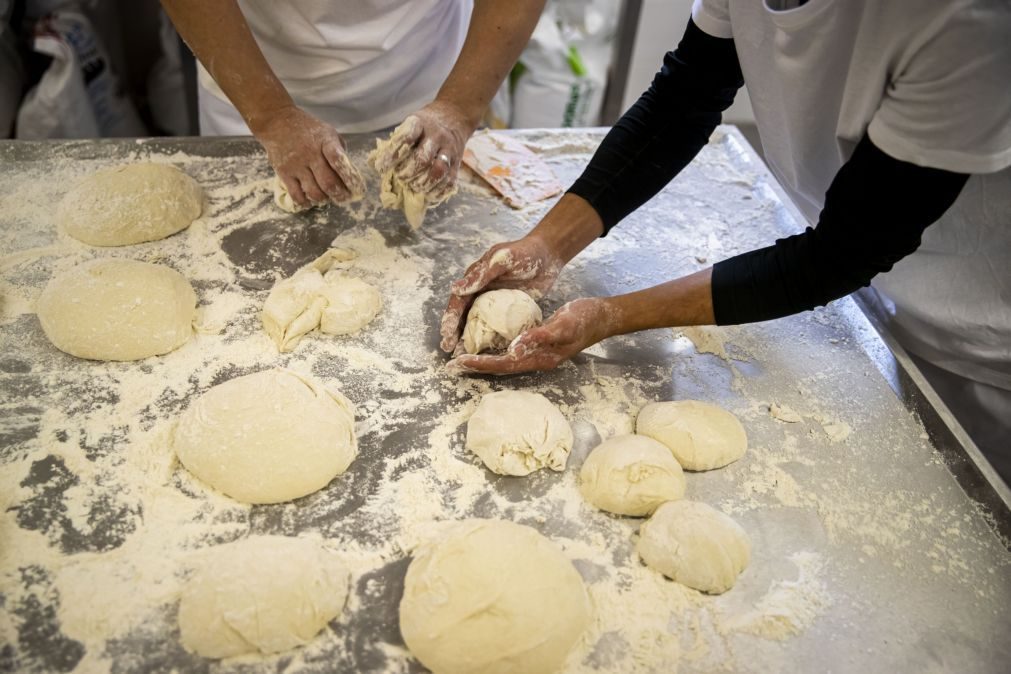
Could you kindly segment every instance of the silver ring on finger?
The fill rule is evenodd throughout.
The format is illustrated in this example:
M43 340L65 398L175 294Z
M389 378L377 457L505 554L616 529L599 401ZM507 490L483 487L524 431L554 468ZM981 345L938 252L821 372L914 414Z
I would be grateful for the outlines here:
M437 157L437 159L443 161L447 166L451 166L451 161L450 157L446 154L444 153L440 153Z

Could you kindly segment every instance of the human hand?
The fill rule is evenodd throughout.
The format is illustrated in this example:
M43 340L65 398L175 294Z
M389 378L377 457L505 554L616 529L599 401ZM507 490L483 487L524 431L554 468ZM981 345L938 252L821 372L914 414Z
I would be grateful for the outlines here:
M450 298L440 323L441 347L447 353L453 352L459 342L465 316L476 295L484 291L498 289L520 289L539 300L551 287L557 278L564 263L560 256L538 237L529 235L521 240L494 245L467 269L463 277L452 284Z
M521 334L511 343L504 355L459 355L446 365L447 370L453 373L510 374L538 370L550 370L590 346L613 334L619 321L616 313L604 298L581 298L563 305L548 321Z
M302 207L322 204L329 200L335 202L353 201L364 196L365 186L363 178L346 153L342 139L334 128L292 104L282 108L268 116L252 130L266 151L270 162L295 203Z

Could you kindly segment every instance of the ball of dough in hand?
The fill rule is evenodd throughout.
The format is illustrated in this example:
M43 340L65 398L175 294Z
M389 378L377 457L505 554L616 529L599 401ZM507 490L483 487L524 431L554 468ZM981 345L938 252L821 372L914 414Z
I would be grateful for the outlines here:
M455 525L444 537L417 550L406 575L404 594L400 606L400 628L410 652L436 674L552 673L560 670L568 654L589 623L590 606L581 576L556 545L530 527L497 520L470 520Z
M162 239L186 228L200 215L203 207L203 191L191 177L170 165L151 163L137 163L99 171L80 182L65 195L58 208L57 221L66 233L82 242L97 246L121 246Z
M284 502L316 492L347 469L357 452L353 406L344 396L328 389L316 380L286 370L276 369L235 378L210 389L183 413L175 430L173 444L180 462L194 475L212 487L239 501L258 504Z
M530 328L540 324L542 317L542 312L534 300L524 292L519 290L504 289L490 291L478 296L474 301L468 313L462 339L466 353L475 354L490 350L497 351L505 350L514 338Z
M704 471L725 466L741 458L747 449L747 438L744 428L734 415L718 406L703 402L688 400L652 403L645 406L639 413L636 424L636 432L654 439L667 446L684 469L692 471Z
M685 490L685 477L680 466L666 447L651 438L635 435L623 435L610 438L594 448L585 461L580 472L580 491L588 502L600 509L620 515L643 516L651 513L664 502L683 498Z
M182 591L178 617L182 641L187 650L208 658L224 658L249 653L276 653L307 644L333 619L342 611L347 596L349 572L338 556L311 540L278 536L253 536L246 539L218 546L209 551L206 560Z
M491 471L503 475L523 476L544 467L557 471L564 470L574 440L571 426L555 405L539 394L521 391L501 391L485 395L467 425L466 448L478 456Z
M738 576L748 565L750 557L750 542L744 530L728 516L703 503L688 501L673 501L664 504L641 526L637 552L646 565L677 582L705 593L716 594L725 592L734 585Z
M60 350L77 357L96 360L130 361L167 353L187 342L191 336L196 315L196 295L186 279L170 267L135 261L109 258L86 262L52 279L40 296L36 306L38 318L49 341Z

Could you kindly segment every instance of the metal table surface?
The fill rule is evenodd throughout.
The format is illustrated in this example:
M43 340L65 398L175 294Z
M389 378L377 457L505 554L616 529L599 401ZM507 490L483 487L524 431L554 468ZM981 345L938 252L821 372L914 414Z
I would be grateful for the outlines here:
M694 596L688 609L670 608L669 631L693 635L675 650L643 650L622 631L616 647L604 634L571 669L582 671L1009 671L1011 657L1011 564L1007 494L994 485L970 443L907 361L894 359L874 326L850 298L814 312L764 324L708 331L652 331L605 341L553 372L498 379L455 378L442 373L436 328L449 283L492 242L521 236L547 205L513 213L477 185L430 213L420 232L410 232L400 214L379 210L374 194L354 212L334 207L295 217L274 212L265 183L270 170L257 144L245 139L148 139L140 141L0 143L0 215L3 286L0 429L0 671L422 671L403 649L395 614L411 544L424 521L478 516L517 519L562 542L591 588L612 578L645 578L631 546L639 522L579 507L574 475L584 455L602 436L628 430L638 406L650 400L696 398L720 404L740 415L749 435L749 453L726 469L688 475L688 496L725 509L752 537L753 559L735 588L721 597ZM171 591L130 629L97 643L66 623L74 617L58 592L74 577L101 585L102 564L139 539L152 540L158 501L184 494L214 526L161 555L182 569L191 550L249 533L316 534L375 554L375 564L352 579L352 606L303 654L217 663L189 654L179 645ZM300 364L343 390L359 407L359 458L321 493L278 506L222 505L175 466L144 489L119 481L118 471L134 470L127 438L149 439L209 385L254 369ZM577 296L617 293L659 282L797 230L799 221L763 165L735 128L722 126L697 160L658 196L572 263L544 303L547 311ZM185 266L199 296L226 291L239 307L218 341L199 336L178 355L125 364L87 363L59 353L48 344L27 305L65 257L139 255ZM351 342L313 338L291 354L228 357L229 338L245 344L261 338L257 310L271 284L342 240L376 241L421 268L417 307L384 293L392 318ZM74 179L98 167L146 157L170 159L198 180L209 194L205 227L158 242L120 249L90 249L57 232L50 213ZM476 471L479 464L462 449L465 415L482 392L506 387L542 391L566 411L578 438L566 473L506 479L488 474L474 496L437 472L449 465ZM568 183L580 172L601 130L516 132ZM772 601L807 587L809 600L792 613L796 629L779 636L741 628L740 615L772 619L787 609ZM125 384L170 371L189 385L150 391L159 404L113 412L135 403ZM373 505L388 497L420 508L377 518ZM75 428L105 419L123 423L98 437ZM360 162L375 136L350 136L351 154ZM798 412L794 424L772 416L773 403ZM403 494L419 484L438 489L411 502ZM85 512L69 502L72 490L88 489ZM206 345L219 349L194 368L192 353ZM99 595L84 623L105 621ZM67 576L80 559L92 576ZM620 582L612 597L633 596ZM595 612L620 611L598 601Z

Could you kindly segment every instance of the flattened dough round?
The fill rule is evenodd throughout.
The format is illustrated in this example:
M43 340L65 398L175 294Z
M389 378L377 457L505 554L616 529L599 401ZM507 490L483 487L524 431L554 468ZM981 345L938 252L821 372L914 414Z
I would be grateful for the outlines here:
M580 490L586 500L597 508L620 515L643 516L650 514L664 502L683 498L685 490L685 479L682 469L667 447L648 437L636 435L623 435L610 438L594 448L585 461L580 472Z
M667 446L684 469L692 471L704 471L725 466L741 458L747 449L747 438L744 428L734 415L720 407L704 402L687 400L652 403L647 405L639 412L636 424L636 432L657 440Z
M646 565L677 582L700 591L712 594L724 593L734 585L738 576L748 565L750 558L750 541L744 530L728 516L703 503L683 500L664 503L641 527L637 552Z
M121 246L162 239L186 228L201 214L203 203L203 190L190 176L170 165L151 163L136 163L99 171L81 181L64 196L57 211L57 221L69 235L85 243L97 246Z
M76 357L97 360L130 361L167 353L184 344L191 337L196 311L196 296L188 281L180 274L169 267L130 260L107 258L83 263L52 279L40 296L36 306L37 315L48 340L59 349Z
M485 395L467 425L466 448L478 456L491 471L504 475L524 476L544 466L556 471L563 471L574 442L571 426L555 405L542 395L523 391L501 391Z
M276 653L307 644L333 619L342 611L348 592L349 571L339 557L312 540L279 536L253 536L211 549L205 562L183 589L178 616L182 642L187 650L208 658L224 658L249 653Z
M505 350L516 336L530 328L540 324L543 315L536 302L526 293L520 290L503 289L490 291L478 296L469 310L462 338L466 353L475 354L490 350L497 351Z
M378 314L382 306L382 298L378 288L357 278L338 274L331 271L324 276L325 284L320 293L328 301L320 317L320 330L324 333L334 335L342 335L355 333L370 323Z
M287 370L273 369L232 379L210 389L186 410L180 418L174 434L174 449L181 463L194 475L217 490L239 501L258 504L289 501L317 491L347 469L357 452L353 405L339 393L329 390L316 380Z
M501 520L469 520L455 525L444 537L417 550L406 575L404 595L399 608L401 632L411 653L436 674L551 673L559 671L572 647L588 625L590 616L589 600L579 573L555 544L531 528Z

